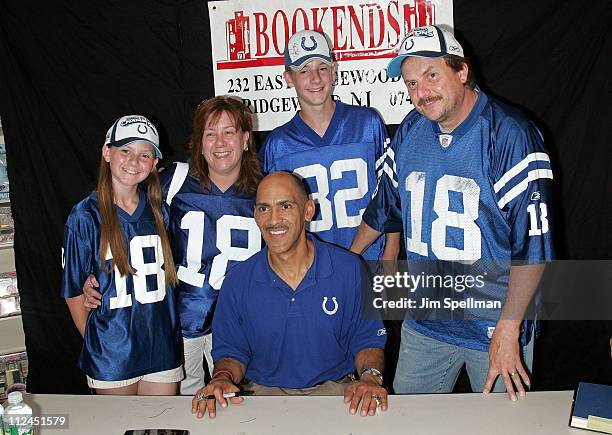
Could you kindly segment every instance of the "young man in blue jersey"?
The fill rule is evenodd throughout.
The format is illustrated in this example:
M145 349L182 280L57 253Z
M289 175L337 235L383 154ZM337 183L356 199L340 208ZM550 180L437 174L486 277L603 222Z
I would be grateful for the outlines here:
M301 108L289 122L273 130L267 138L260 153L264 173L286 170L299 174L308 184L311 198L317 203L318 209L307 229L323 240L348 249L377 183L376 162L383 154L389 139L382 119L373 109L345 104L340 101L333 101L332 92L337 73L325 35L311 30L305 30L295 34L289 39L285 52L285 68L284 77L289 88L294 87ZM399 234L387 234L386 241L382 236L363 253L365 260L396 260L399 250Z
M398 55L388 64L389 77L402 76L416 110L408 114L400 126L381 166L390 174L382 177L376 194L366 212L351 249L359 254L382 232L404 229L410 273L418 273L425 259L437 268L460 267L484 278L482 293L504 305L486 320L466 309L459 320L406 320L403 326L399 361L394 384L396 393L451 392L461 368L465 364L474 391L507 391L510 398L516 400L516 390L522 397L530 383L528 371L531 367L533 344L533 321L523 321L524 313L536 290L546 261L554 259L550 215L552 171L540 132L523 114L487 95L476 87L469 64L460 45L451 33L434 26L413 29L402 41Z
M285 172L277 172L264 177L258 188L255 207L255 219L266 243L266 248L229 271L222 286L213 322L213 345L214 371L211 381L199 391L192 403L192 410L200 419L207 411L212 419L216 414L216 401L224 408L228 405L222 394L241 391L238 384L247 379L244 389L261 395L343 395L351 413L356 414L361 402L361 416L374 415L379 405L383 411L387 409L387 393L382 384L386 331L380 320L364 320L361 309L362 291L368 291L367 273L361 261L356 255L306 234L305 227L315 213L315 207L299 177ZM361 376L356 383L348 377L356 372ZM239 403L241 398L231 398L232 403ZM208 395L214 395L215 399L204 399Z

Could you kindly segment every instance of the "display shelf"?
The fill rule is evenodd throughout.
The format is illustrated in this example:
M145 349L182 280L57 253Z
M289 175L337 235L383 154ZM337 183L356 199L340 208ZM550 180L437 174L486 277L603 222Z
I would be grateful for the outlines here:
M0 318L0 355L2 355L25 351L25 339L23 329L21 316L17 315L3 318ZM0 272L7 272L15 270L15 265L14 252L11 245L0 247Z
M5 272L14 271L15 269L14 250L13 252L12 246L4 246L0 248L0 272Z
M0 251L6 251L10 253L11 254L6 254L6 256L10 256L12 254L13 250L13 243L10 243L6 244L0 244ZM2 272L7 271L9 270L0 270ZM14 265L13 268L12 270L14 270Z
M26 350L25 343L25 338L23 329L21 316L17 315L0 319L0 355L22 352Z

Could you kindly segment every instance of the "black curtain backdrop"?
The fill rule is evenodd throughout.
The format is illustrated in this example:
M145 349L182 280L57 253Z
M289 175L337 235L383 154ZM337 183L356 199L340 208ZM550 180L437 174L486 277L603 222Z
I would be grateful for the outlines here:
M15 224L15 252L27 347L30 363L28 390L37 393L87 393L83 376L75 366L81 342L63 300L58 295L61 269L60 252L64 222L73 204L93 189L105 131L115 118L126 113L142 113L154 119L162 131L162 148L168 161L183 159L194 107L203 99L214 95L207 7L206 1L91 0L87 2L4 0L0 12L0 112L7 146L12 207ZM612 250L612 158L609 138L612 42L612 3L606 0L589 2L549 0L525 1L454 0L455 32L472 60L481 88L524 109L543 129L555 172L555 238L559 259L610 259ZM573 389L578 379L612 383L609 339L612 334L611 322L546 322L536 349L534 385L537 389ZM256 134L260 145L266 133Z

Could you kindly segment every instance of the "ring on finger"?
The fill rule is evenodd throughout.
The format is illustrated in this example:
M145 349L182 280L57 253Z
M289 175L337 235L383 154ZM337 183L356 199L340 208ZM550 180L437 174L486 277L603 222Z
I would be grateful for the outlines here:
M378 394L373 393L371 396L371 398L375 400L377 408L381 406L381 402L380 397Z
M205 397L203 393L201 392L200 392L195 395L195 400L200 401L204 400L204 396Z
M517 375L517 373L518 372L514 371L510 373L510 376L513 377Z

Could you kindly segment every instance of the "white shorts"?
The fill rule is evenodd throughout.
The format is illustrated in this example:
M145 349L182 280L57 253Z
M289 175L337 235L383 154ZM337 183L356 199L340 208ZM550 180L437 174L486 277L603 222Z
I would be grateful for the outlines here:
M181 381L184 377L183 369L182 365L177 368L144 375L126 380L112 381L102 381L93 379L87 376L87 383L90 388L103 389L118 388L128 386L143 380L144 381L156 383L172 383Z

